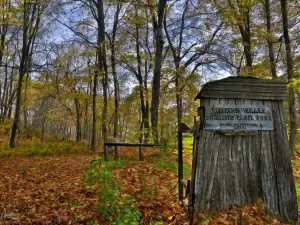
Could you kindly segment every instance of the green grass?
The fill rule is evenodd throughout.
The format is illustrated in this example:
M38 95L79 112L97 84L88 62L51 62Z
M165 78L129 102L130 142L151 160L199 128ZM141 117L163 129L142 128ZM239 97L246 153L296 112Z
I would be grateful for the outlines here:
M297 181L295 185L296 189L297 198L298 204L299 209L300 207L300 183L298 182Z
M160 162L156 162L155 165L156 167L164 169L172 172L176 174L177 174L177 167L175 162L169 161L158 161Z
M116 167L123 167L127 164L124 160L110 161L105 161L101 158L97 158L92 161L89 169L84 172L84 181L87 186L95 187L99 188L98 203L96 208L101 218L110 223L114 225L138 225L141 217L141 214L138 209L132 206L132 203L136 201L136 200L122 191L121 187L123 184L117 178L115 170Z
M57 154L70 153L86 152L88 148L88 146L84 143L78 143L78 144L71 142L42 142L35 140L23 140L18 144L16 148L12 149L9 148L8 139L7 139L0 144L0 158L9 157L32 156L48 156Z
M178 171L177 162L171 161L170 160L168 157L161 157L158 162L157 160L154 164L156 167L167 170L168 171L172 172L177 175L178 173ZM191 169L189 165L187 164L183 164L183 172L184 178L189 179L191 174Z
M183 134L183 151L186 152L192 152L193 148L193 138L194 140L193 134L190 134L187 133Z

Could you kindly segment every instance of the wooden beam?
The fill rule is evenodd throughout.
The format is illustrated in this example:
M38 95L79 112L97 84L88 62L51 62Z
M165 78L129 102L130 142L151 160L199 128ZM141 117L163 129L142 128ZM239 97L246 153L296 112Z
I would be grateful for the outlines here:
M144 160L143 147L141 146L139 146L139 161L143 161Z
M116 146L114 146L114 149L115 159L118 160L118 147Z
M135 143L129 143L113 142L105 142L104 145L107 146L127 146L136 147L140 146L147 147L161 147L164 145L158 144L151 144Z

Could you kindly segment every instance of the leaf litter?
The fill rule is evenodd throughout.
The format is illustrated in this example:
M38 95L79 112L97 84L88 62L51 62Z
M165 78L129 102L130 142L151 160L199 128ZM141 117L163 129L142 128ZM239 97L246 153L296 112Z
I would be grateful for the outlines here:
M89 168L91 160L97 156L93 155L65 155L29 158L27 157L12 159L0 159L0 216L3 214L0 220L0 224L87 224L100 221L99 214L96 209L98 198L98 190L87 187L83 182L83 171ZM125 167L120 168L116 168L117 177L122 184L122 188L125 194L131 196L136 200L133 204L142 214L140 224L149 224L152 222L161 221L161 224L187 224L187 217L183 207L177 202L176 184L177 178L173 173L157 168L149 162L128 161ZM102 224L111 224L109 223L99 223Z
M71 154L55 156L8 159L0 159L0 224L52 224L87 224L102 221L96 208L98 200L98 190L86 186L83 182L83 172L89 168L96 155ZM140 224L188 224L187 214L184 208L177 200L177 178L175 174L162 168L158 168L152 163L146 161L128 160L125 167L115 168L118 180L121 184L124 197L129 196L135 199L131 206L138 208L142 215ZM265 224L284 224L276 216L272 216L265 213L263 205L244 207L233 206L230 210L216 214L208 213L197 213L194 218L194 224ZM298 165L294 165L296 178L298 182ZM98 224L111 224L108 222L102 222Z

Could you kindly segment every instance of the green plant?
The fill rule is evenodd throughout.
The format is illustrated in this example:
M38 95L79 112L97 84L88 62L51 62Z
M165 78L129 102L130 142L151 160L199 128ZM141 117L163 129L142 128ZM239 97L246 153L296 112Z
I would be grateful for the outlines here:
M193 141L194 139L193 134L190 134L187 133L183 134L183 151L186 152L192 152L193 148Z
M99 225L97 222L93 221L88 224L89 225Z
M159 220L160 221L152 221L151 220L150 225L163 225L163 221Z
M113 224L116 225L139 225L140 217L141 219L141 214L138 210L138 209L131 207L127 208L124 208L121 213L120 215Z
M12 128L13 123L12 120L10 120L6 118L5 118L3 122L1 123L0 132L6 135L9 135Z
M111 161L104 161L100 158L97 158L92 161L91 166L89 170L85 171L84 175L85 179L85 183L90 186L95 186L99 188L98 203L96 208L102 218L112 222L112 224L121 225L138 224L141 216L140 212L135 208L130 206L135 200L135 199L121 191L120 184L116 179L116 173L112 170L117 167L121 167L125 166L125 161L121 160Z
M156 162L155 165L156 166L159 168L165 169L170 171L174 173L177 173L177 168L175 162L167 161L159 161L161 162Z
M296 183L295 185L296 189L296 193L298 202L298 207L300 207L300 183Z
M153 198L156 194L157 192L156 183L158 182L156 178L149 179L147 180L145 175L141 169L138 169L138 173L139 179L141 184L142 194L143 195L150 198L150 200L153 200Z
M64 142L49 142L45 143L38 140L20 140L20 142L16 148L14 149L10 149L8 144L9 140L8 138L3 140L5 141L0 143L0 157L15 156L49 156L49 155L69 153L82 152L86 151L87 149L86 145L79 143L80 144L75 144Z
M186 164L183 164L183 170L184 178L189 179L191 176L191 169L190 165Z

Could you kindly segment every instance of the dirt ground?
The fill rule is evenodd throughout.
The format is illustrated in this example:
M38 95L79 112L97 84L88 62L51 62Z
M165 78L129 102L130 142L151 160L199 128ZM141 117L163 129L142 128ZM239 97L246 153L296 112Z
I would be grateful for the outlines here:
M100 222L99 214L96 210L97 200L97 190L90 189L85 186L83 182L83 171L89 168L91 160L97 156L93 155L79 155L74 154L68 155L10 159L0 159L0 224L88 224L95 219ZM161 169L155 168L152 164L145 162L139 162L134 160L127 163L126 167L119 168L117 172L119 178L124 185L123 188L127 193L135 197L136 201L135 206L143 213L141 224L149 224L149 221L158 217L163 221L163 224L186 224L187 218L184 210L177 201L177 195L173 183L177 179L175 175Z

